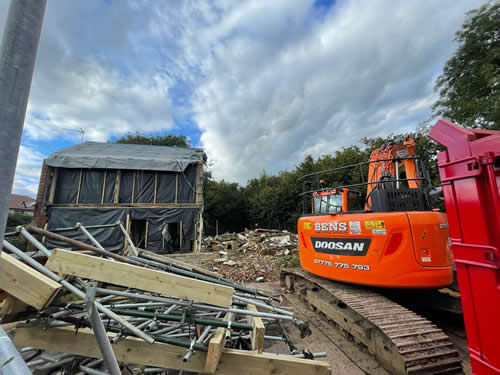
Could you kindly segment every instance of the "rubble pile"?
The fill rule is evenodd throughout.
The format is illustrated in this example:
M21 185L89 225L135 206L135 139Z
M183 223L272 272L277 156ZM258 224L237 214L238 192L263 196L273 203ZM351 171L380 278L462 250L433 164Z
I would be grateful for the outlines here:
M219 273L226 278L239 283L258 281L275 281L279 279L279 268L298 265L298 235L285 231L262 229L246 230L240 233L226 233L213 237L206 237L202 245L202 250L206 252L216 252L220 258L207 258L199 260L203 266Z

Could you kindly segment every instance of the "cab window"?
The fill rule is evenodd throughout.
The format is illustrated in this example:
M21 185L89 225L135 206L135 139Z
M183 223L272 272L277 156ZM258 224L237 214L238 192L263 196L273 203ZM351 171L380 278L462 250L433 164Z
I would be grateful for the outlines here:
M340 195L334 194L329 195L319 196L314 198L314 213L319 214L336 213L342 211L342 200Z

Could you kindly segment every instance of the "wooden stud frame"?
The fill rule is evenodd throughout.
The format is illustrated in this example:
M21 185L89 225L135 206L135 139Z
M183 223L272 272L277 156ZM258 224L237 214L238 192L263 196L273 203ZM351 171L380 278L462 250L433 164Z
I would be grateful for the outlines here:
M119 202L119 196L121 177L121 170L117 170L115 186L114 197L114 204L118 204Z
M136 179L136 171L134 171L133 176L132 192L131 201L132 205L134 202L135 191Z
M176 173L175 184L175 196L174 203L158 203L158 172L155 172L154 179L154 186L153 203L134 203L136 186L137 171L134 171L133 177L132 194L130 203L122 203L119 199L122 170L116 169L115 184L113 194L113 203L105 203L106 183L109 177L105 169L100 202L96 203L86 203L80 204L80 198L83 175L83 169L80 169L80 173L78 185L76 203L62 204L54 204L59 168L53 168L49 190L48 204L52 207L59 208L77 208L81 209L104 208L125 208L130 207L153 208L197 208L201 210L203 205L202 200L202 185L203 163L198 163L196 167L195 194L195 202L191 203L178 203L179 185L179 173ZM201 249L201 244L203 228L203 216L201 211L200 211L192 245L192 249L193 253L199 253ZM180 223L180 247L182 247L184 240L182 233L183 223ZM127 217L126 230L130 234L130 217ZM147 222L146 235L146 245L149 230Z
M53 170L52 181L51 183L49 197L48 202L49 204L53 204L54 202L55 192L57 183L58 175L59 168L54 168Z
M77 191L76 204L79 204L80 193L81 189L82 179L83 171L84 170L80 169L80 173L78 187Z
M176 178L175 195L175 204L179 203L178 202L178 185L179 173L176 173Z
M101 199L101 204L104 204L104 199L106 183L107 171L106 169L104 172L104 174L103 183Z
M159 173L155 172L154 190L154 198L153 203L156 204L157 202L156 203L157 197L157 180L158 174Z

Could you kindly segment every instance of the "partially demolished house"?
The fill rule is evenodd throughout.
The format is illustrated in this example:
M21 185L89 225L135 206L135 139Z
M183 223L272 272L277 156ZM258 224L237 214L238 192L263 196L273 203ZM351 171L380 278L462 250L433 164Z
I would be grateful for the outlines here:
M199 251L201 241L202 221L202 176L206 155L202 149L143 145L97 143L91 142L73 146L51 154L43 164L34 218L34 225L50 229L72 227L77 223L89 226L123 223L136 246L160 253ZM124 248L126 242L123 234L115 225L93 229L92 234L107 250L115 251ZM64 232L66 236L80 240L84 239L82 233L76 231ZM46 244L50 249L63 245L54 240L46 238Z

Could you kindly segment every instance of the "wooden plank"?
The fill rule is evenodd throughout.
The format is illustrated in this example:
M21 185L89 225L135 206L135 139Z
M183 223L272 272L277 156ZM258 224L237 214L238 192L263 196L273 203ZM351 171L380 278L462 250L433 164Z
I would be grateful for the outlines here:
M192 253L195 254L199 254L198 243L198 229L199 225L197 224L194 229L194 236L193 240Z
M4 252L0 253L0 285L3 290L25 303L38 309L41 309L47 306L61 287L62 286L44 275Z
M55 193L58 175L58 168L55 168L54 171L52 178L52 182L51 183L49 196L48 203L51 204L54 202Z
M130 214L127 214L126 217L125 229L128 234L130 235L130 229L131 225ZM124 247L126 250L127 246L127 240L125 237L124 242Z
M202 189L203 185L201 179L202 181L203 168L203 164L199 163L197 166L195 181L195 202L197 203L201 203L202 201Z
M116 177L115 185L114 198L114 204L118 204L119 202L119 194L121 178L121 170L117 170Z
M83 169L80 169L79 181L77 190L76 203L76 204L80 204L79 203L81 188L82 181Z
M16 298L6 293L4 297L0 297L0 321L3 323L7 323L13 321L20 312L24 312L28 307L28 305ZM2 323L2 328L4 325ZM6 328L3 329L7 330ZM4 294L4 292L1 293Z
M154 192L153 203L156 204L157 196L157 180L158 174L159 173L155 172L154 190Z
M136 180L136 171L134 171L133 176L133 180L132 193L131 202L133 205L134 201L135 190Z
M331 375L331 369L327 362L276 356L271 354L258 354L254 352L231 349L224 349L217 370L217 375L266 375L270 374L285 375L299 374L322 375ZM184 363L182 359L186 352L186 348L160 343L148 344L137 338L127 338L113 345L113 350L117 360L133 364L175 369L199 373L204 371L207 353L195 352L189 361ZM43 328L17 328L13 334L13 341L18 348L30 347L96 358L102 358L95 337L89 329L81 328L76 335L72 327L41 329Z
M229 287L176 275L161 271L153 270L83 254L78 254L63 250L54 250L45 265L53 271L71 275L75 275L86 278L122 286L131 287L168 296L202 302L224 307L230 306L234 289Z
M216 370L219 363L222 352L225 346L225 333L226 329L223 327L218 327L213 337L209 340L208 350L205 363L204 372L211 374L215 373ZM227 320L228 316L226 313L224 320Z
M106 185L107 173L106 169L104 173L103 184L101 198L101 204L104 204L105 189Z
M259 352L257 353L262 353L264 348L264 343L265 327L260 317L252 316L247 316L247 320L248 324L252 325L252 331L250 335L252 347L252 350ZM247 309L251 311L258 311L255 305L251 304L247 304Z
M201 246L203 235L203 224L204 226L203 217L203 213L202 215L203 210L200 210L199 217L198 228L199 234L198 241L198 245L197 249L196 254L200 254L201 252Z
M175 195L175 202L177 205L178 199L178 181L179 173L176 173L176 178Z
M83 203L81 204L54 204L50 207L61 208L79 208L83 209L90 208L106 208L129 207L152 208L200 208L203 206L198 203L160 203L156 204L152 203L121 203L100 205Z

